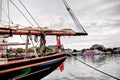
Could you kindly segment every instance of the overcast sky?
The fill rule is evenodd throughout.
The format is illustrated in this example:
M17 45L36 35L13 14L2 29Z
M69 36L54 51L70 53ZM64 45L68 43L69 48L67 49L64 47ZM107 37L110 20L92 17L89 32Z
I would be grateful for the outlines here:
M61 42L64 46L66 48L77 49L88 48L92 46L90 45L96 44L100 44L105 46L106 47L116 47L120 46L120 0L66 0L79 20L80 22L88 33L88 36L72 37L62 37ZM33 16L36 19L40 26L46 26L51 29L58 29L67 28L71 28L76 31L78 31L77 30L70 16L61 0L20 0L22 1ZM11 16L11 20L16 24L20 24L26 26L30 26L30 25L15 8L13 10L13 6L12 6L10 14ZM47 45L54 44L52 45L56 44L55 39L56 41L55 37L47 37ZM26 13L17 1L18 0L13 0L19 7L24 13ZM26 16L28 16L27 13ZM3 16L5 16L4 14Z

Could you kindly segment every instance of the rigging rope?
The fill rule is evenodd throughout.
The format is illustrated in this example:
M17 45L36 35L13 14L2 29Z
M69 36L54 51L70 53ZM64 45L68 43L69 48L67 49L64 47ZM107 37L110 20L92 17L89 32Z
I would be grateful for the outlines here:
M0 0L0 23L2 19L2 0Z
M13 24L13 22L10 18L9 16L2 7L2 0L0 0L0 23L1 21L9 23L9 22L12 24ZM3 21L2 18L2 12L6 15L9 20L10 21L8 22L7 21Z
M62 0L66 8L73 20L76 26L79 31L83 30L84 33L87 33L80 23L79 21L72 10L68 4L65 0Z
M44 32L42 30L38 23L30 13L23 3L22 2L21 0L18 0L25 10L26 10L29 15L37 25L42 33ZM34 28L33 24L29 21L29 20L22 12L14 3L12 0L9 0L13 2L12 3L19 11L27 20ZM39 41L38 40L38 42L39 42Z
M9 18L11 23L13 24L13 22L5 11L2 7L0 7L4 14ZM5 22L9 23L6 21L1 20L1 21Z
M68 54L71 56L75 59L82 63L83 64L99 72L104 74L117 80L120 80L120 79L116 77L104 72L88 64L75 57L71 54Z
M8 12L8 17L9 27L10 29L10 11L9 4L9 0L7 0Z
M18 0L27 12L30 16L40 29L41 32L42 30L38 23L30 13L23 3L22 2L21 0Z
M15 4L12 0L10 0L11 2L17 9L23 16L32 26L33 28L34 26L31 22L23 13Z
M33 42L32 37L30 34L29 37L31 41L33 48L35 53L34 53L36 57L38 57L37 50L36 52L36 47L35 47Z
M40 38L36 44L36 48L40 43Z

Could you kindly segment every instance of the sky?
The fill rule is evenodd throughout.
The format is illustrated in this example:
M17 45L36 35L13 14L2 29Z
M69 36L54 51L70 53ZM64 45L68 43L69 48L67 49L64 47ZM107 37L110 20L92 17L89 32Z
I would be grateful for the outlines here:
M77 37L75 36L65 37L61 37L61 42L64 46L65 48L76 49L90 48L93 44L98 44L106 46L104 47L109 47L111 48L116 47L120 47L120 0L66 0L70 6L80 22L83 27L84 27L88 34L88 36L81 36ZM38 22L40 26L45 26L49 28L50 29L56 29L71 28L75 31L78 31L70 16L61 0L21 0L32 15L37 21ZM17 10L18 9L15 9L13 5L10 2L11 7L10 8L10 16L12 21L16 24L18 24L26 26L31 26ZM37 26L28 15L21 5L19 4L18 0L12 0L22 11L33 23L36 27ZM47 45L55 45L56 43L56 39L57 38L48 36L46 37L47 43ZM3 13L4 19L2 18L5 22L7 19ZM4 9L7 10L5 6L4 7ZM11 39L11 38L9 39L13 41L15 41ZM23 40L19 40L19 41L23 41L24 42ZM4 4L5 5L5 1ZM17 39L16 41L18 41Z

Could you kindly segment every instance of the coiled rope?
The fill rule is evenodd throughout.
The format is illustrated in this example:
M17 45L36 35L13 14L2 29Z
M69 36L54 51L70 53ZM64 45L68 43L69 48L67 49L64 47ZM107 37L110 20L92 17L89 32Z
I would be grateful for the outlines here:
M68 54L71 56L75 59L87 66L99 72L104 74L117 80L120 80L120 79L114 76L104 72L98 69L97 69L94 67L86 63L75 57L71 54Z

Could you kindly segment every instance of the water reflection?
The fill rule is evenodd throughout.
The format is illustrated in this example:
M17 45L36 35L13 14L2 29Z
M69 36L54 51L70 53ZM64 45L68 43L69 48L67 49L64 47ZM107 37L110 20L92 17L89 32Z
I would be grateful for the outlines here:
M96 55L94 56L81 56L81 60L84 62L88 63L97 64L99 67L102 66L102 63L103 65L106 59L106 56L104 55Z
M68 57L64 63L65 64L65 68L63 72L59 72L61 71L58 69L53 72L49 75L47 76L43 79L41 80L116 80L112 78L101 73L94 70L83 64L77 60L72 57ZM103 71L108 73L119 78L120 78L120 54L116 54L112 55L103 55L87 56L77 56L75 57L81 60L90 65L91 65L96 68Z

